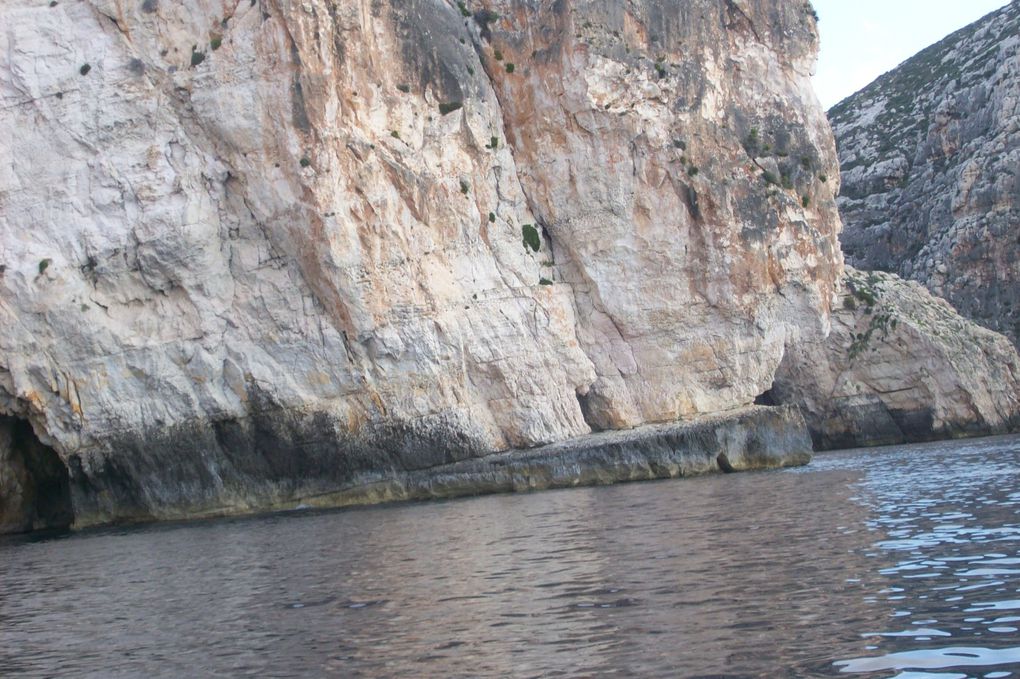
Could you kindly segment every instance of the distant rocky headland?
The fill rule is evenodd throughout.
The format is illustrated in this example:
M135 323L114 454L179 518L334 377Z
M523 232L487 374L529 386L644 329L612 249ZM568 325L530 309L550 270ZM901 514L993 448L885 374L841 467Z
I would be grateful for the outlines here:
M0 126L11 131L0 144L0 531L237 513L282 507L432 497L802 464L816 447L999 432L1018 424L1020 360L1010 342L963 319L915 284L844 268L837 205L840 177L833 133L809 83L818 45L817 17L803 0L617 0L358 3L347 0L32 1L0 6Z

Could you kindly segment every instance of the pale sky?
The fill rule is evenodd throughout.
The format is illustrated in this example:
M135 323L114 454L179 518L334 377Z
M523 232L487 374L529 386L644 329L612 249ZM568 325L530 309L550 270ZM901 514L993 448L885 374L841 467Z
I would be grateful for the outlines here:
M829 108L927 46L989 13L1008 4L1008 0L812 0L820 20L821 50L814 82L816 91L825 109Z

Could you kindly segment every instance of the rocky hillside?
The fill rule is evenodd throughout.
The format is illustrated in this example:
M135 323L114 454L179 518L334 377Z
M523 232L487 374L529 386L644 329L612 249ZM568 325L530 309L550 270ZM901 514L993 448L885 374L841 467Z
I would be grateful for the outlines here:
M0 508L5 528L218 514L348 497L406 497L394 485L425 470L471 468L460 463L507 448L529 448L608 430L735 411L768 390L789 346L825 336L831 308L841 297L836 145L809 83L818 41L814 13L803 0L581 0L570 3L516 0L365 3L348 0L33 0L0 4L0 127L15 133L0 136ZM746 442L746 460L785 463L765 452L806 437L788 409L773 409L722 435L729 443L698 454L726 470ZM626 479L674 474L671 466L639 457ZM560 457L563 468L577 471L585 462Z
M848 261L859 268L891 271L920 282L935 294L949 300L963 315L1020 343L1020 2L1015 2L929 47L828 112L838 144L843 178L839 206L846 227L841 240Z

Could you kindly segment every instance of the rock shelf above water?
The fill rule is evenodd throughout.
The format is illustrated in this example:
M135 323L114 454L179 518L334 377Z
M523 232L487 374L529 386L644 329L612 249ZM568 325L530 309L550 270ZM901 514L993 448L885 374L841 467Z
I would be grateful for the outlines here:
M631 430L600 432L530 450L509 451L425 470L393 474L376 482L367 476L362 484L335 494L303 500L305 504L331 506L398 500L438 499L489 493L516 492L697 476L712 473L775 469L807 464L812 458L811 442L804 420L797 407L750 407L731 413L701 418L697 421L642 426Z

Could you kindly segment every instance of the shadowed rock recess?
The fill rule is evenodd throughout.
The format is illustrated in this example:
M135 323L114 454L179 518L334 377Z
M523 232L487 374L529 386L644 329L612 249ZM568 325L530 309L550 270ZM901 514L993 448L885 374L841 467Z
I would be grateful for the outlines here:
M946 298L963 315L1010 338L1020 347L1020 81L1020 2L1013 2L928 48L831 109L829 114L840 151L843 182L839 205L846 229L841 238L849 261L858 268L889 271L922 283L934 294Z
M826 336L831 306L841 296L836 154L831 132L809 85L818 34L811 6L799 0L637 0L355 3L347 0L159 1L10 2L0 7L0 127L17 132L0 139L0 409L39 450L51 451L64 467L74 526L113 521L225 514L303 503L335 504L726 471L806 462L810 447L801 415L784 408L743 409L769 388L789 346ZM0 455L0 474L26 479L24 444ZM5 526L63 525L67 519L39 520L11 508Z

